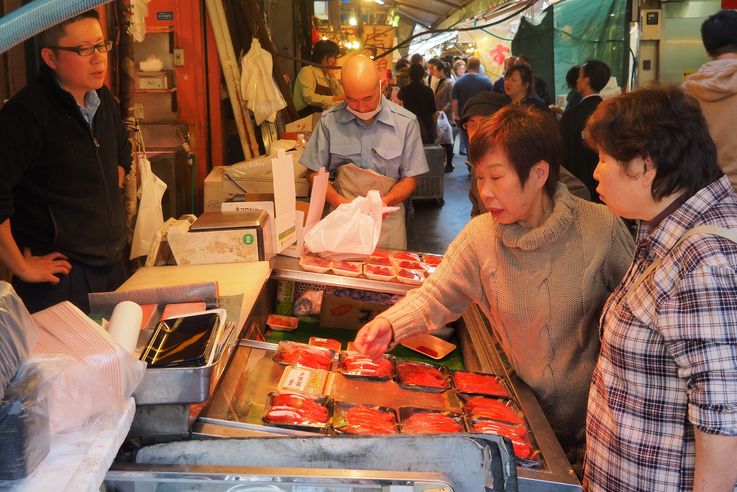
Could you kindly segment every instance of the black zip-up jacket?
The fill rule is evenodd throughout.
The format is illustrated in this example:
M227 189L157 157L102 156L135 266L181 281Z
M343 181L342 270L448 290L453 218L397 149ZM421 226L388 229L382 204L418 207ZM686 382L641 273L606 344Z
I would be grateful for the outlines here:
M83 117L72 95L60 87L50 69L43 66L37 77L7 103L0 112L0 224L10 217L12 232L19 248L29 247L35 256L57 251L90 267L103 268L110 266L121 259L126 240L125 215L122 194L118 186L118 164L129 171L131 163L131 148L116 105L109 90L104 86L97 91L101 102L90 127Z

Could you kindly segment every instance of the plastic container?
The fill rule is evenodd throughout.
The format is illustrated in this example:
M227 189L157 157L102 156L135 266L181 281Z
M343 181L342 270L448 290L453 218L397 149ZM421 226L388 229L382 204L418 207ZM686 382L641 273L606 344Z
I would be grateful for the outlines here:
M412 285L421 285L425 278L424 274L420 272L401 268L397 269L396 278L399 282Z
M394 265L397 269L403 269L425 273L425 266L419 261L399 259L393 259Z
M397 383L404 389L439 393L450 389L451 385L448 376L448 370L444 367L428 363L408 361L397 361L396 364Z
M368 263L364 265L363 270L366 277L373 280L390 281L395 278L395 272L392 266L374 265Z
M511 394L504 380L499 375L475 372L455 371L452 375L452 379L454 386L458 392L470 394L511 398Z
M400 428L402 433L407 434L443 434L464 432L464 425L462 416L455 412L431 410L412 407L403 407L399 409L400 419Z
M393 409L386 407L356 404L336 401L334 404L334 409L332 421L332 429L334 433L339 434L373 435L390 434L394 434L399 433L398 419L396 413Z
M291 341L281 341L278 346L275 354L273 358L274 361L285 365L299 365L316 369L329 370L334 356L335 352L329 349L324 348Z
M419 254L411 252L403 251L398 251L391 254L392 258L399 260L407 260L420 262L420 258ZM373 254L376 255L376 252Z
M336 352L340 352L341 348L341 343L337 340L328 338L316 337L309 337L308 345L326 348L332 350Z
M353 377L371 380L388 380L392 378L395 373L393 356L386 354L375 360L367 356L354 352L342 352L339 356L339 361L337 371L347 377Z
M332 415L332 400L328 397L314 398L294 393L281 393L273 392L268 395L264 414L262 420L269 425L309 431L327 432L328 424Z
M512 425L486 419L468 419L466 424L470 433L474 433L493 434L507 437L512 443L515 456L521 459L533 459L536 454L540 454L534 448L531 442L527 428L522 425Z
M390 266L392 266L392 259L387 256L370 256L366 258L365 262L367 265Z
M363 262L356 262L340 260L338 261L331 261L331 267L334 274L351 277L355 277L359 275L363 272Z
M267 324L272 330L277 331L292 331L298 328L298 318L294 317L275 314L270 314L267 319Z
M515 425L525 425L524 415L521 410L513 400L504 398L494 398L479 396L461 395L461 399L464 413L468 418L476 419L481 418L488 419Z
M305 270L310 272L319 273L327 273L330 269L330 261L316 256L310 255L306 255L299 259L300 266Z
M439 255L426 254L422 254L421 258L423 263L424 263L428 266L433 267L437 267L441 262L443 260L443 256Z
M403 339L400 343L401 345L416 351L431 358L438 360L442 359L456 349L456 345L428 333L424 333Z

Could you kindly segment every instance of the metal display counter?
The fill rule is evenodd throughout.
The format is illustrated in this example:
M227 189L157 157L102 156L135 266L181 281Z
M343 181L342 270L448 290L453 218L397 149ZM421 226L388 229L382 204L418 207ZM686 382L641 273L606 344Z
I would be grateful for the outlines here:
M413 287L395 281L389 282L371 280L364 278L312 273L302 270L295 258L277 257L269 280L250 322L251 330L241 342L219 387L193 427L194 435L225 437L237 437L275 435L315 435L309 433L267 426L261 421L266 395L275 389L283 367L271 360L275 346L267 343L255 343L247 338L263 328L266 315L275 310L277 283L284 280L323 286L344 287L368 291L398 294L404 294ZM499 374L507 379L514 397L524 413L541 457L541 466L535 468L517 467L519 490L580 490L580 486L535 397L529 387L511 373L486 321L476 306L471 306L457 323L457 336L467 370ZM378 388L370 388L374 383L357 384L341 375L336 375L334 392L367 404L386 403L387 395L376 396ZM388 398L414 398L415 405L433 408L447 406L454 395L436 394L430 396L406 395L392 387L384 385L381 392L389 392Z

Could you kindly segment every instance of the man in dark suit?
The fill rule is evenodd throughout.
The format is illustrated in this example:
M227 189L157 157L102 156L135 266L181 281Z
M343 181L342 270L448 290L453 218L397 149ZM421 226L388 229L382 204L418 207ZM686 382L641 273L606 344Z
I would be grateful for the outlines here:
M593 200L598 202L598 195L595 190L597 183L592 176L598 161L598 155L596 151L590 148L583 142L582 133L588 119L603 99L598 93L606 86L611 74L610 68L603 62L596 60L588 60L580 68L576 86L576 90L583 96L580 103L564 112L560 124L562 135L566 149L564 165L569 171L586 185L590 192Z

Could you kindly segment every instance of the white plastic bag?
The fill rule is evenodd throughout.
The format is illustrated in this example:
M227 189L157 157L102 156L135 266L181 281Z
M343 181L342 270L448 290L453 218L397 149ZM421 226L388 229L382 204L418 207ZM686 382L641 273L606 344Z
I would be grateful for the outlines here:
M161 200L167 187L166 183L155 175L151 169L151 164L145 156L141 156L138 161L141 183L139 194L140 203L135 226L131 247L130 260L147 255L150 249L153 238L164 222Z
M315 225L306 233L304 243L310 251L324 257L338 260L361 259L371 254L377 246L381 231L383 207L383 202L378 190L370 190L366 197L357 197L352 202L341 205Z
M437 133L436 144L453 144L453 132L452 127L446 115L443 111L439 111L437 118Z
M241 65L241 82L242 98L246 101L248 109L252 111L257 125L259 125L264 121L274 122L278 110L286 107L286 102L272 76L273 64L271 54L262 48L258 40L254 38L250 49L247 54L243 57Z

